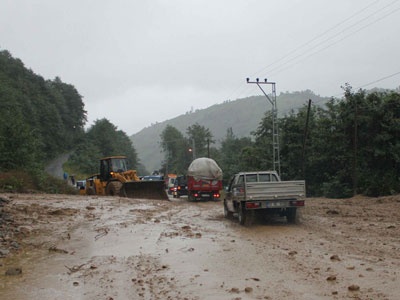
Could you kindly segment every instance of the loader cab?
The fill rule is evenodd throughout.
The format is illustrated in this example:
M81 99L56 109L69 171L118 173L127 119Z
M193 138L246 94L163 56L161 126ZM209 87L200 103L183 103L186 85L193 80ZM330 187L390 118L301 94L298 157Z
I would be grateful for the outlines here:
M112 177L111 171L112 172L120 173L128 170L127 167L126 157L120 156L116 157L110 157L102 158L100 161L100 177L101 181L109 181Z

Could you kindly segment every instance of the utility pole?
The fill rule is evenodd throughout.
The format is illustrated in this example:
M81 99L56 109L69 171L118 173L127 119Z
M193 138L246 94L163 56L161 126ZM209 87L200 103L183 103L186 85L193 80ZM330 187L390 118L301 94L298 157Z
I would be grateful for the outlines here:
M312 101L313 100L309 99L308 105L306 122L304 132L303 140L302 155L302 160L303 178L307 177L306 176L305 165L305 155L306 143L308 132L309 119L311 106Z
M271 104L272 106L272 128L273 142L272 140L273 148L273 169L278 172L279 176L281 174L280 165L279 135L277 115L276 92L275 82L268 82L266 78L264 81L260 81L259 78L256 78L256 81L252 81L251 82L249 78L245 78L248 84L256 84L260 89ZM263 84L272 86L272 93L270 98L266 92L265 92L261 86Z
M353 147L353 193L354 197L357 193L358 177L357 167L358 143L358 105L357 101L358 101L356 97L354 97L354 106L355 104L354 113L354 120Z
M196 159L195 146L195 141L196 140L192 139L192 148L189 148L189 152L192 152L192 159L194 160Z

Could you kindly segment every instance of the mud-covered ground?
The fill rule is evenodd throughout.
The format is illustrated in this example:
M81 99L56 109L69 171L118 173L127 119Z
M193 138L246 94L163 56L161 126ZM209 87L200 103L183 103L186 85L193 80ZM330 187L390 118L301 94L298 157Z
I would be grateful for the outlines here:
M236 220L224 219L222 201L191 203L184 198L163 201L104 197L31 194L0 194L0 299L213 299L400 299L400 196L377 198L358 197L344 200L308 198L299 225L288 225L283 217L265 221L259 220L249 227L240 226Z

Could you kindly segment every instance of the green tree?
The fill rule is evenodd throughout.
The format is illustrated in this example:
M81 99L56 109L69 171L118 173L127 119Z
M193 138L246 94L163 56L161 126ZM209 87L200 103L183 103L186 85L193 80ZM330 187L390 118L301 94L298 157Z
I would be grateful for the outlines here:
M82 138L84 132L83 127L86 121L86 113L83 108L82 97L78 94L73 86L64 84L58 77L55 81L45 81L42 77L37 75L31 70L26 69L23 63L18 59L13 58L8 51L4 50L0 52L0 119L6 120L9 117L15 118L17 122L22 122L24 127L22 131L31 132L31 136L35 139L35 147L31 149L32 153L25 158L34 157L34 161L29 164L24 163L24 165L39 165L52 158L75 147L77 142ZM9 135L2 137L6 139L18 139L18 137ZM4 151L19 151L19 149L8 149ZM1 126L9 126L6 122L2 122ZM18 145L10 141L6 141L10 145ZM9 130L10 128L0 128L0 130Z
M371 93L366 95L363 90L351 96L359 99L356 110L357 134L355 158L357 179L355 188L357 192L374 196L391 194L399 190L398 183L400 176L400 115L400 95L394 92L386 93Z
M20 112L11 110L7 110L8 113L4 114L0 121L0 171L21 170L31 170L37 168L40 161L40 157L37 157L38 153L36 150L39 145L38 144L39 139L36 136L35 131L31 129L28 125L24 123Z
M273 159L272 136L272 113L269 111L265 113L264 117L256 130L251 133L255 138L254 146L248 148L245 152L245 156L248 163L248 167L253 168L253 170L273 170Z
M84 126L87 121L87 113L84 108L84 104L82 100L82 96L77 91L74 86L62 82L58 76L52 81L47 81L47 85L50 90L52 99L56 106L62 120L64 141L67 140L67 144L72 146L82 140L84 133Z
M221 143L220 153L218 161L220 166L223 171L224 181L228 182L231 177L236 173L242 171L249 171L254 168L249 166L249 161L252 161L248 157L248 152L251 148L253 143L249 137L239 138L234 135L232 128L228 128L225 139Z
M314 195L322 195L330 197L348 197L356 193L374 196L391 194L399 191L398 180L400 176L399 160L400 154L400 145L399 141L400 133L400 95L394 92L368 93L362 90L353 93L350 86L344 86L345 100L331 99L324 108L315 107L311 108L309 131L304 159L305 173L308 193ZM291 178L300 178L301 174L300 169L302 139L301 134L305 118L305 108L296 113L292 113L281 120L282 137L281 150L282 171Z
M213 141L213 136L209 129L202 126L197 123L195 123L187 128L186 132L189 140L193 148L192 150L195 152L195 156L196 158L201 157L207 157L208 155L210 145L215 143L214 139Z
M146 172L140 163L135 149L131 141L124 131L116 129L118 128L105 118L94 121L94 125L89 128L83 142L79 144L76 150L72 155L69 162L70 166L76 173L80 173L86 175L94 174L99 172L99 159L103 157L122 155L127 157L128 163L128 167L131 169L136 169L139 174L143 174Z
M122 130L118 130L116 126L111 123L110 121L105 118L95 121L93 126L88 130L87 134L87 138L93 145L97 146L101 155L105 157L106 156L122 155L127 156L128 161L130 168L136 168L138 165L138 159L136 151L133 146L128 136ZM99 159L100 157L96 158Z
M161 146L164 153L165 157L162 168L162 173L170 173L185 174L190 163L191 159L191 155L188 151L190 147L188 144L188 140L184 137L182 133L174 127L168 124L161 134Z
M12 165L19 168L23 168L42 165L48 160L75 147L77 142L82 138L84 132L83 127L86 120L86 113L83 109L83 103L81 97L72 86L62 83L60 79L56 79L54 84L50 81L46 81L32 71L25 68L24 64L18 59L13 58L9 51L3 50L0 54L0 105L1 133L19 129L22 134L6 135L1 137L3 145L7 144L10 147L21 147L21 136L26 133L22 140L27 140L23 148L1 148L0 154L3 158L1 168ZM13 161L5 160L6 152L17 153L27 149L28 145L33 145L26 154L24 160ZM74 126L69 122L72 118ZM33 160L28 163L29 159Z

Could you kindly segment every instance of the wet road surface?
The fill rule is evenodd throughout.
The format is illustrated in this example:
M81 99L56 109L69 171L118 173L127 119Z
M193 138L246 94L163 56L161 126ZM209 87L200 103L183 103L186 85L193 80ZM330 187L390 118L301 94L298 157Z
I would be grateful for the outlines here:
M394 231L400 227L398 215L394 214L390 220L386 220L383 215L368 215L369 211L364 208L366 215L362 218L350 218L351 207L326 200L309 199L299 225L289 225L284 218L265 221L260 220L248 227L240 226L235 219L224 219L222 201L193 203L184 198L167 201L103 197L52 195L11 195L10 212L15 212L15 222L27 228L20 237L21 249L1 261L0 299L219 299L395 299L400 294L399 279L399 234ZM22 274L13 276L2 275L9 269L14 267L22 268ZM391 205L397 208L399 203L396 198Z

